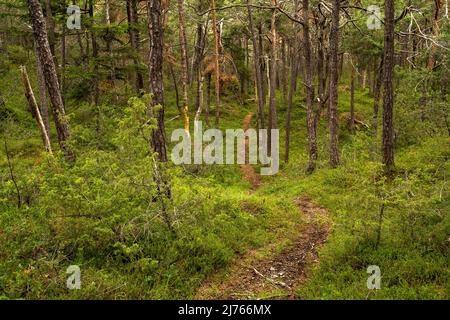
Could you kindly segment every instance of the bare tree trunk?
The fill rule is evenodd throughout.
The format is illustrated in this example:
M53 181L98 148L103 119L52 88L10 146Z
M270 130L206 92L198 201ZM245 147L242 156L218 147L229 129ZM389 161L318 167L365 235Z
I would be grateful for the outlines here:
M179 116L181 116L182 112L182 109L179 102L179 93L178 84L176 76L174 72L172 63L169 62L168 66L170 75L171 75L174 87L176 103L178 111Z
M46 23L47 24L48 32L48 38L50 50L54 59L54 62L56 66L57 64L55 50L56 39L55 32L55 23L53 17L51 5L51 0L45 0Z
M34 46L36 58L37 74L38 82L39 86L40 110L42 118L46 131L47 135L50 141L50 124L48 110L48 105L46 93L45 79L42 66L40 63L39 58L39 54L37 50L37 46L35 41Z
M339 39L339 20L340 0L333 0L332 23L330 37L330 50L331 54L330 59L330 98L329 120L330 142L330 165L334 167L338 166L340 161L339 157L338 140L338 119L337 115L338 101L338 61Z
M266 104L267 88L266 80L267 80L266 64L265 62L263 34L263 27L261 22L258 26L258 37L259 65L261 75L263 104L265 109ZM261 128L265 128L265 124L264 123L265 119L264 110L261 114L261 119L262 123Z
M133 56L133 63L136 69L134 73L134 79L136 91L139 94L144 87L144 82L142 74L139 68L140 63L139 58L140 38L138 24L139 24L138 11L137 7L138 5L138 0L127 0L127 10L128 28L130 40L130 44L134 51Z
M374 94L373 116L372 120L371 127L373 134L373 138L374 142L371 148L371 159L374 159L374 155L375 155L378 148L377 146L378 130L378 118L380 101L382 84L383 80L383 56L381 59L378 69L374 68L374 83L375 81Z
M254 61L255 80L256 84L257 102L259 107L259 117L262 129L266 128L265 127L264 123L265 121L264 116L265 102L262 76L261 72L260 63L260 59L261 53L259 49L258 39L256 31L254 27L253 16L252 12L251 1L247 0L247 7L249 23L249 27L252 37L253 48L254 56L253 63Z
M353 135L354 131L354 122L355 118L354 109L354 103L355 83L355 68L352 62L351 78L350 89L350 130Z
M212 75L213 74L209 73L207 75L207 92L206 101L206 105L205 120L208 127L209 125L210 108L211 104L211 81Z
M31 109L34 111L35 118L41 133L42 138L45 150L52 155L52 152L50 140L43 120L32 89L27 72L25 65L20 67L21 72L23 85L25 90L24 92Z
M309 21L309 0L303 0L303 32L304 42L303 46L304 50L304 65L305 87L307 110L307 130L309 153L309 161L307 171L309 174L315 170L315 163L317 159L317 133L315 129L314 118L314 91L313 70L313 66L311 54L310 26Z
M283 95L283 100L286 104L287 100L287 96L288 92L287 85L287 81L286 52L286 43L284 39L285 38L282 38L281 45L281 58L282 56L281 62L282 66L281 67L281 84Z
M439 23L441 16L442 0L434 0L435 4L435 9L433 19L433 28L432 26L433 34L434 36L438 36L440 31L440 27ZM435 64L435 60L436 46L432 43L431 42L431 46L428 59L427 67L431 70L433 69Z
M216 5L215 0L211 0L212 18L213 29L214 37L214 54L215 76L215 127L217 128L219 124L219 120L220 98L220 77L219 54L219 40L217 28L216 9Z
M394 102L393 91L393 85L392 81L393 77L394 61L394 27L395 13L394 0L385 0L385 7L384 50L384 56L383 81L384 85L383 106L383 136L382 141L383 159L383 163L389 173L392 170L394 165L394 137L393 114L393 106Z
M27 0L32 24L33 32L36 43L39 56L39 61L43 67L43 70L46 84L52 105L52 109L58 137L60 148L70 162L75 160L75 155L68 142L70 138L70 126L65 114L65 110L61 94L55 65L48 41L47 32L45 28L45 23L41 7L39 0Z
M268 145L269 153L271 153L271 129L277 129L277 119L276 100L276 96L277 58L276 52L277 48L277 44L276 21L276 9L272 9L271 26L271 40L270 63L270 74L269 107L269 122L268 141ZM277 5L276 0L272 0L271 3L274 8Z
M179 27L179 36L181 52L182 76L181 75L182 81L182 89L183 103L184 119L184 123L185 131L189 133L189 125L188 102L187 84L188 78L188 70L187 45L185 27L184 7L183 0L178 0L178 5Z
M66 38L65 34L66 32L66 28L65 24L63 24L61 34L61 57L60 78L60 85L61 93L64 101L65 85L65 77L66 57Z
M106 41L106 48L108 52L110 63L111 61L111 69L110 73L112 86L114 91L114 94L116 102L120 99L119 98L116 88L116 64L115 59L112 48L112 38L108 33ZM110 15L110 0L105 0L105 16L106 24L108 27L107 33L111 32L109 28L111 24Z
M294 53L298 52L294 49L290 64L291 71L290 84L288 96L288 103L286 117L286 128L285 145L285 149L284 160L287 164L289 160L290 144L291 120L292 107L293 105L293 100L296 89L297 76L298 70L297 55Z
M157 152L161 162L168 162L165 128L164 123L164 100L163 77L163 40L162 17L162 11L161 0L147 0L147 9L149 28L150 49L149 62L150 91L153 95L151 105L149 106L156 114L157 124L157 128L152 131L152 145L154 152ZM154 110L156 106L160 106L159 110Z

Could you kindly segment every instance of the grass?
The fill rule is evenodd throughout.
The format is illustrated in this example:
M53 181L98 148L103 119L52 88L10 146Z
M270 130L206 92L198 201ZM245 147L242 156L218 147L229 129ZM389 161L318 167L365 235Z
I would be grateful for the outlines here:
M420 143L401 146L396 151L397 175L392 183L383 182L377 153L370 160L369 153L374 139L362 129L352 136L341 122L340 140L342 163L338 169L328 168L326 123L324 118L320 125L319 156L316 173L306 175L306 116L302 96L295 99L292 121L291 154L289 164L281 163L279 175L264 176L262 188L249 193L249 184L242 179L239 166L186 166L170 168L175 208L173 215L177 237L170 233L163 221L158 203L152 200L151 172L135 137L124 137L137 143L118 147L121 133L114 118L125 118L123 107L102 106L102 150L96 150L93 143L96 138L91 105L68 101L75 145L79 156L76 165L70 167L59 161L50 161L42 155L39 134L25 107L25 100L20 89L13 86L19 72L14 69L6 75L1 87L7 106L15 115L15 121L5 124L15 172L22 192L30 197L31 204L17 209L3 150L0 155L0 297L7 299L33 298L50 299L175 299L192 298L203 280L209 275L227 270L234 259L252 249L261 249L276 241L282 247L289 244L283 239L296 230L301 220L292 200L299 195L309 195L314 201L327 208L331 215L332 229L328 242L320 252L320 263L310 274L310 279L296 292L299 299L449 299L449 194L447 178L449 153L445 136L439 135L421 139ZM254 109L253 103L238 105L231 96L222 99L220 128L241 128L245 115ZM65 284L67 278L66 269L71 264L80 265L82 272L82 290L67 290ZM356 109L367 123L371 118L372 98L367 91L357 91ZM382 290L369 291L366 286L368 265L379 265L382 273ZM173 96L168 89L166 104L166 118L171 120L177 113ZM339 98L340 113L349 111L349 91L341 90ZM284 126L286 107L279 96L278 122ZM167 133L181 126L180 119L167 122ZM280 130L280 155L284 154L284 130ZM379 214L382 203L386 209L380 225ZM195 110L191 107L190 118L194 119Z

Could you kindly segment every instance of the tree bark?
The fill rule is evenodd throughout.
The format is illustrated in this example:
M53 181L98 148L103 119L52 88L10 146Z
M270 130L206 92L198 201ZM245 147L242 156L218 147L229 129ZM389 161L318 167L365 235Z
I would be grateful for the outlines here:
M214 39L214 55L215 77L215 127L217 128L219 124L220 94L220 77L219 54L219 38L217 28L216 9L216 5L215 0L211 0L212 18L213 29Z
M290 144L291 120L292 107L293 105L293 100L296 89L297 76L298 70L298 65L297 60L298 58L296 54L296 50L294 50L293 53L290 64L291 74L290 79L290 83L288 97L288 101L286 117L286 128L285 145L285 149L284 160L287 164L289 160Z
M184 0L177 0L178 7L179 27L179 37L181 53L182 77L181 75L182 83L183 109L184 115L184 123L185 131L189 133L189 125L188 102L187 84L188 78L188 70L187 45L185 27L184 4Z
M395 13L394 0L385 0L385 16L384 39L384 55L383 82L384 86L383 105L383 136L382 140L383 162L388 172L392 171L394 164L394 138L393 115L393 106L394 102L393 89L393 81L392 83L394 64L394 27Z
M154 129L152 133L152 145L154 152L157 152L161 162L167 162L167 150L165 129L164 120L164 99L163 76L163 40L162 17L162 11L161 0L147 0L147 11L148 17L150 46L149 65L149 73L150 91L153 95L151 105L149 106L156 116L157 122L157 128Z
M313 67L311 52L310 28L309 19L309 0L303 0L303 35L304 63L305 89L307 109L307 131L309 154L309 161L307 171L309 174L315 170L315 165L317 158L317 134L314 121L314 94Z
M139 24L138 10L137 8L138 4L138 0L127 0L127 9L128 29L131 47L132 47L134 51L133 56L133 63L135 67L134 78L136 92L139 94L144 88L144 82L142 74L139 68L140 63L139 59L140 39L138 24Z
M350 89L350 130L353 135L354 133L354 123L355 119L354 104L355 82L355 68L352 62L351 78Z
M338 61L339 39L339 20L340 0L333 0L332 19L330 38L330 99L329 120L330 142L330 165L334 167L338 166L340 161L339 157L338 140L338 119L337 115L338 103Z
M52 105L52 110L57 131L58 140L60 148L68 160L71 161L75 161L75 154L68 143L70 138L70 126L65 114L65 110L62 98L55 65L49 44L44 18L39 0L27 0L35 40L39 57L39 61L43 67L43 69L46 85Z
M29 104L31 108L34 112L36 121L40 130L45 150L52 155L51 143L43 120L32 89L27 72L26 68L27 67L23 66L19 69L21 70L22 80L25 91L25 95Z
M34 46L36 58L37 74L38 83L39 87L39 91L40 111L47 135L50 141L50 124L48 110L48 105L46 92L45 79L42 66L39 60L39 54L37 48L36 42L34 42Z
M272 9L271 26L271 40L270 63L270 74L269 107L269 132L268 139L269 153L271 149L271 129L277 129L277 121L276 98L276 89L277 79L276 81L277 73L277 57L276 53L277 49L277 43L276 20L276 9ZM271 3L274 8L277 4L276 0L272 0Z
M261 125L260 127L264 130L264 115L265 103L262 77L260 65L260 59L261 53L259 50L258 38L257 33L254 26L252 10L251 4L251 0L247 0L247 7L249 23L249 28L251 33L253 46L254 60L253 58L255 77L256 89L257 97L257 101L259 108L259 117Z

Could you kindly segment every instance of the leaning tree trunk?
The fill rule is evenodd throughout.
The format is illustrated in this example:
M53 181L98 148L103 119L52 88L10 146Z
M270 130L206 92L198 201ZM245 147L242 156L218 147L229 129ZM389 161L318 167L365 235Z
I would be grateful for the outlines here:
M182 75L181 74L182 84L183 110L184 114L184 123L185 131L189 134L189 125L188 102L187 84L188 78L188 67L187 48L187 44L185 28L184 1L182 0L178 0L179 25L179 37L181 53Z
M165 128L164 123L164 100L163 77L163 40L162 17L162 11L161 0L147 0L147 11L148 17L150 46L149 65L149 69L150 91L153 95L150 107L153 111L155 107L159 106L159 110L156 110L157 128L154 129L152 133L152 145L154 152L157 152L161 162L168 162Z
M394 138L393 115L393 103L394 105L393 86L394 52L394 29L395 11L394 0L385 0L385 17L384 40L384 55L383 82L384 86L383 103L383 134L382 141L383 163L389 173L392 170L394 165Z
M70 126L65 114L65 110L62 98L55 65L49 44L44 18L39 0L27 0L34 36L36 42L39 59L39 61L43 67L44 77L52 106L52 110L57 131L58 140L60 148L69 161L75 161L75 155L68 142L70 138Z
M45 150L49 153L52 154L50 139L48 134L38 106L31 86L27 72L26 68L27 67L23 66L20 68L22 76L22 80L25 91L25 95L29 104L31 109L32 109L35 116L36 121L40 130Z
M338 166L340 161L339 159L338 138L338 120L337 116L338 100L338 60L339 38L339 20L340 0L333 0L332 23L331 27L330 40L330 98L329 120L330 142L330 165L334 167Z

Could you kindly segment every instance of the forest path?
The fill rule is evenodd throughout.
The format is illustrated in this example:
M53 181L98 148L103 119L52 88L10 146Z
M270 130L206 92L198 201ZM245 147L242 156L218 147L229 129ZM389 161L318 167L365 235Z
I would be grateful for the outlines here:
M242 299L296 299L296 289L306 280L308 270L318 262L318 250L322 244L326 242L329 231L328 216L328 211L315 203L309 198L305 196L296 197L294 201L302 216L301 223L294 227L299 229L291 236L287 234L280 237L274 237L274 241L263 247L255 250L251 250L239 256L231 263L231 267L221 272L214 274L207 278L197 292L195 299L223 299L227 300ZM253 189L258 188L261 184L260 178L251 165L246 163L240 167L245 179L251 183ZM252 116L251 112L244 118L244 131L249 128Z
M248 155L249 150L248 145L249 141L247 136L245 142L245 164L241 165L241 169L244 179L248 181L251 185L253 190L256 190L261 184L261 178L260 176L255 170L249 162ZM244 132L246 132L250 127L251 122L253 114L254 113L250 113L248 114L247 114L245 118L244 117L243 128Z
M222 299L227 300L250 299L296 299L296 290L307 278L307 274L311 267L318 262L318 250L326 241L329 230L327 222L328 211L313 202L307 197L299 197L294 200L302 215L302 222L296 235L290 240L290 244L279 250L283 245L282 239L271 243L265 247L247 252L235 259L230 268L221 273L214 274L205 281L198 291L195 299Z

